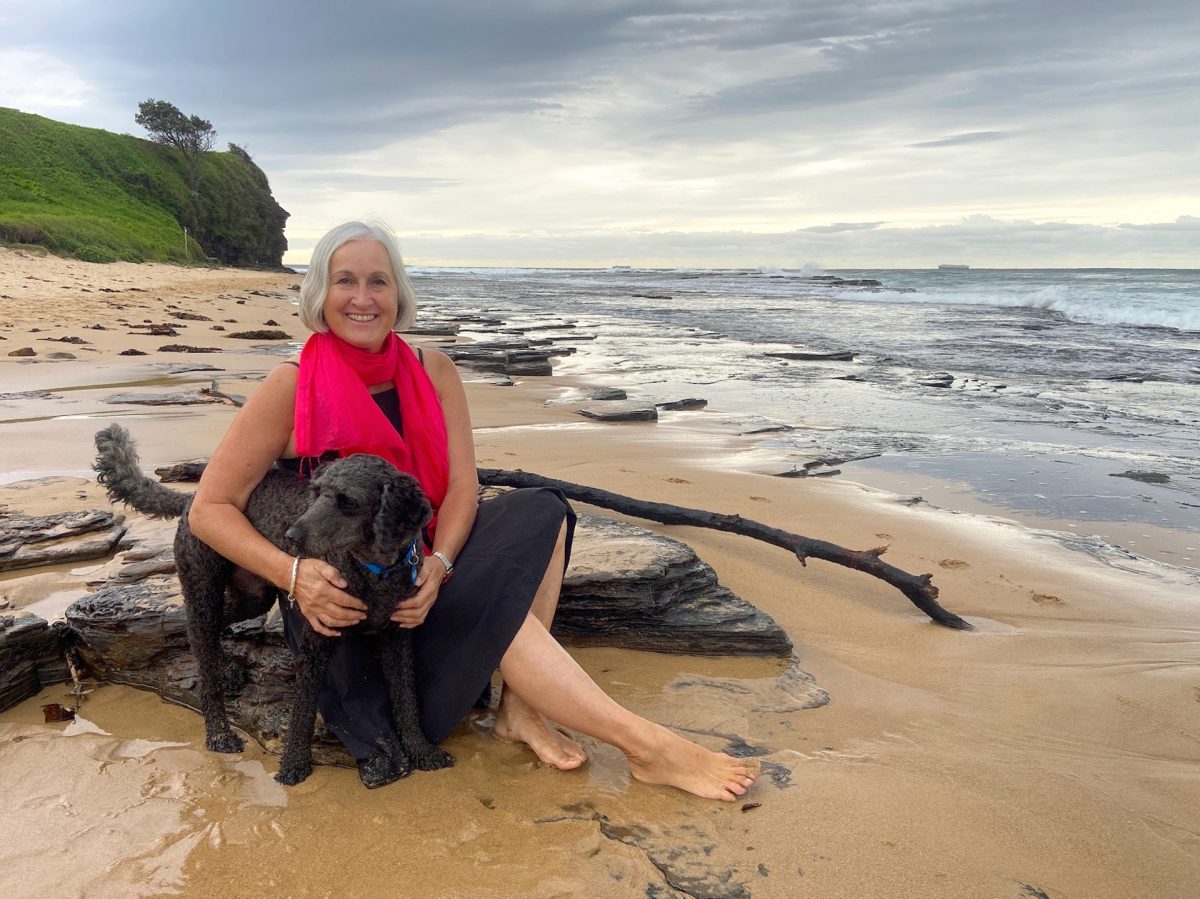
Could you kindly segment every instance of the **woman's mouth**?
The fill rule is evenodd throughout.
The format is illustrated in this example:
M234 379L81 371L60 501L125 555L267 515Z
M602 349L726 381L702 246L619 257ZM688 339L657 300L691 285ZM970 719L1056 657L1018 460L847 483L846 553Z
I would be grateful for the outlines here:
M379 316L376 314L358 314L346 313L346 317L352 321L362 323L367 323L375 320Z

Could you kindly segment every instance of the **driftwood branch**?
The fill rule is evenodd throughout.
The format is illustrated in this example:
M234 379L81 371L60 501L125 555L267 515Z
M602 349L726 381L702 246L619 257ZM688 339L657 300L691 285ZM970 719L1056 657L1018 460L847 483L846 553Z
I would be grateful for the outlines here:
M721 514L669 504L646 501L607 491L522 471L478 468L480 484L492 486L557 488L570 499L625 514L662 523L703 527L750 537L786 549L794 554L803 566L809 558L820 559L854 569L878 578L896 588L935 622L954 629L974 629L968 622L942 607L937 600L939 590L932 584L932 574L913 575L881 560L887 546L864 550L853 550L825 541L799 535L736 515Z

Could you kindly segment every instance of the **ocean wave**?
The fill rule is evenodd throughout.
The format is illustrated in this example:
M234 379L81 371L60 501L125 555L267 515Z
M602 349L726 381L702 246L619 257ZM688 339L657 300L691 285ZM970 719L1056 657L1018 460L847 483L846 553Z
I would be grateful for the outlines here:
M851 290L835 290L832 295L842 300L895 304L930 304L1035 308L1055 312L1074 322L1108 325L1144 327L1161 327L1192 331L1200 329L1200 307L1187 298L1132 296L1100 296L1084 294L1063 285L1048 285L1028 292L978 291L926 291L918 288L913 292L886 289L870 292Z

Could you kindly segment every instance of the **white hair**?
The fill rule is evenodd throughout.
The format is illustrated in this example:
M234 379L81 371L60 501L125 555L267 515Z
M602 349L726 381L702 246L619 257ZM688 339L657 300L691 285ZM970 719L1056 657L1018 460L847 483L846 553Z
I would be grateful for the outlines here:
M312 331L323 333L330 330L322 311L329 289L329 268L332 255L345 244L354 240L375 240L388 251L398 292L398 309L393 331L403 331L411 327L416 318L417 306L416 298L408 278L396 239L390 228L381 222L350 221L337 226L325 234L315 245L307 272L301 284L299 303L299 316L303 325Z

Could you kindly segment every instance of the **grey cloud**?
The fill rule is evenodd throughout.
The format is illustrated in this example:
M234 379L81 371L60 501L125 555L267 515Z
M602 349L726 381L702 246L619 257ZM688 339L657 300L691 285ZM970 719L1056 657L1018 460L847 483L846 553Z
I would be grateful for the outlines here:
M909 144L909 148L933 148L994 141L1003 139L1008 136L1005 132L991 131L969 132L955 135L941 139Z
M458 186L461 182L456 180L431 177L392 175L380 175L342 171L334 172L293 170L288 173L289 181L295 186L300 186L307 190L326 190L351 192L399 191L409 193L423 193Z
M884 224L884 222L861 222L859 223L834 223L807 227L801 230L814 233L840 233L850 231L858 231L875 229Z
M1192 232L1200 231L1200 217L1184 215L1169 223L1156 223L1140 224L1124 223L1118 226L1124 229L1141 231L1160 232L1185 231Z
M420 234L404 239L407 255L418 264L431 264L430 260L473 258L481 265L493 262L533 265L573 264L585 259L618 259L627 264L663 264L685 266L738 267L756 263L794 269L815 262L831 269L929 267L945 261L969 263L973 268L1037 266L1047 257L1047 248L1065 266L1143 266L1184 267L1194 260L1194 235L1181 232L1170 234L1134 231L1112 226L1003 221L984 216L971 216L956 224L913 228L881 228L851 235L805 231L768 234L735 231L638 233L587 231L524 234L520 239L521 255L513 256L514 241L484 234L450 238Z

